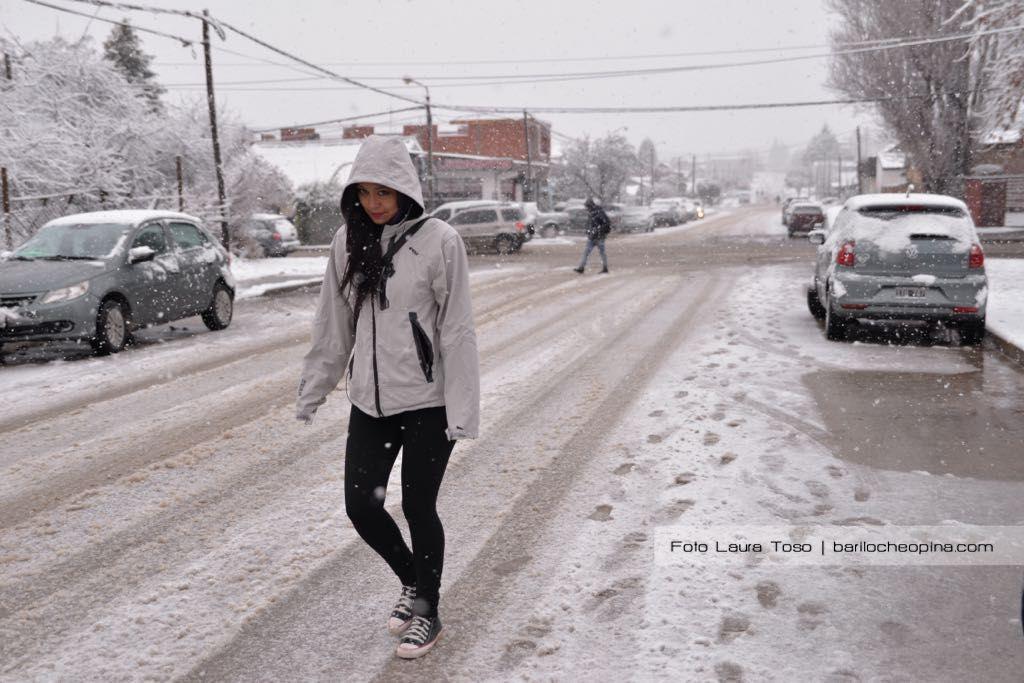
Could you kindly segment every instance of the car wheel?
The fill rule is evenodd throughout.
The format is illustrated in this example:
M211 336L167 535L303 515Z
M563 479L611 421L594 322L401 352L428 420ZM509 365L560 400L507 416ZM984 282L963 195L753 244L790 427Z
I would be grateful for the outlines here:
M218 282L214 288L213 298L210 307L202 313L202 320L209 330L215 331L227 328L232 320L233 312L233 297L230 291L222 282Z
M958 329L960 340L963 345L975 346L979 345L984 341L986 330L984 319L980 321L974 321L960 324Z
M502 235L498 235L495 241L495 250L500 255L507 255L516 251L516 241L512 236L503 234Z
M816 320L824 320L826 317L826 311L821 303L817 293L816 288L812 287L807 291L807 304L810 312Z
M836 341L842 341L847 338L848 326L847 321L840 319L835 315L830 296L826 295L825 310L825 332L827 340Z
M558 226L554 224L550 224L543 226L541 233L543 238L553 238L558 236Z
M125 307L122 303L113 299L103 301L97 314L96 335L89 341L95 352L99 355L105 355L122 351L129 340L128 318Z

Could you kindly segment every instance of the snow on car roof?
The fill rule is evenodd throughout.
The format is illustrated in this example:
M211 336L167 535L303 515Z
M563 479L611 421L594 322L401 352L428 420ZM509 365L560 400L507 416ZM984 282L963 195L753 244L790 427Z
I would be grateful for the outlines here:
M476 206L485 206L495 204L509 203L498 200L489 200L481 199L479 200L463 200L447 202L437 207L436 211L445 208L462 208Z
M156 210L107 210L67 215L50 221L45 225L90 224L119 223L137 225L147 220L158 218L179 218L201 223L199 218L187 214L170 211Z
M874 194L859 195L849 198L845 204L845 208L856 211L866 208L880 206L920 206L954 208L967 212L968 208L964 202L956 198L944 195L921 193L900 194L896 193L880 193Z

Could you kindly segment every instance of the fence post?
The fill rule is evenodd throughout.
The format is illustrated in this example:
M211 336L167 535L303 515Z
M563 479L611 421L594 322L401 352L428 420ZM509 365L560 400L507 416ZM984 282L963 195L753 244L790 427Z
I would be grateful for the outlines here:
M184 212L183 184L183 180L182 157L177 154L176 159L177 191L178 189L178 206L179 212Z
M4 167L0 169L0 194L2 194L2 205L6 247L9 250L13 249L13 240L10 217L10 209L9 190L7 169Z

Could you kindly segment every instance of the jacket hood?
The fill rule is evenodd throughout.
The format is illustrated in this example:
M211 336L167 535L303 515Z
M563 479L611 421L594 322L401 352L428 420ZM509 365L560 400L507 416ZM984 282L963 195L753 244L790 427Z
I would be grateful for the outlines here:
M356 184L362 182L370 182L386 186L401 193L413 201L419 211L414 208L410 213L421 216L425 209L420 181L405 144L400 137L369 136L361 146L353 163L351 171L342 193L342 197Z

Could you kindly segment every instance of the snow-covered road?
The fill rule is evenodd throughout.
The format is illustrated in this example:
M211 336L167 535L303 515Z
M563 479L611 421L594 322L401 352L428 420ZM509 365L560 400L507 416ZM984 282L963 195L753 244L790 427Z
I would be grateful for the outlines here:
M157 329L141 346L115 357L18 364L0 369L0 389L8 397L0 428L0 680L478 680L596 678L604 680L1017 680L1024 667L1019 616L1020 568L778 567L750 562L726 569L657 563L654 544L657 530L736 524L797 525L1024 524L1024 469L1015 457L1024 447L1020 416L1024 387L1021 370L995 354L920 340L888 346L869 336L851 344L828 343L802 303L807 247L786 244L775 211L742 210L688 230L610 241L611 277L571 273L579 245L540 244L513 260L476 259L473 290L482 361L482 437L457 446L438 502L448 540L442 602L446 633L436 651L416 663L397 661L383 625L398 583L356 536L343 512L342 463L347 406L343 391L334 394L309 428L292 419L292 398L315 291L240 302L233 325L226 332ZM396 468L387 505L400 519Z

